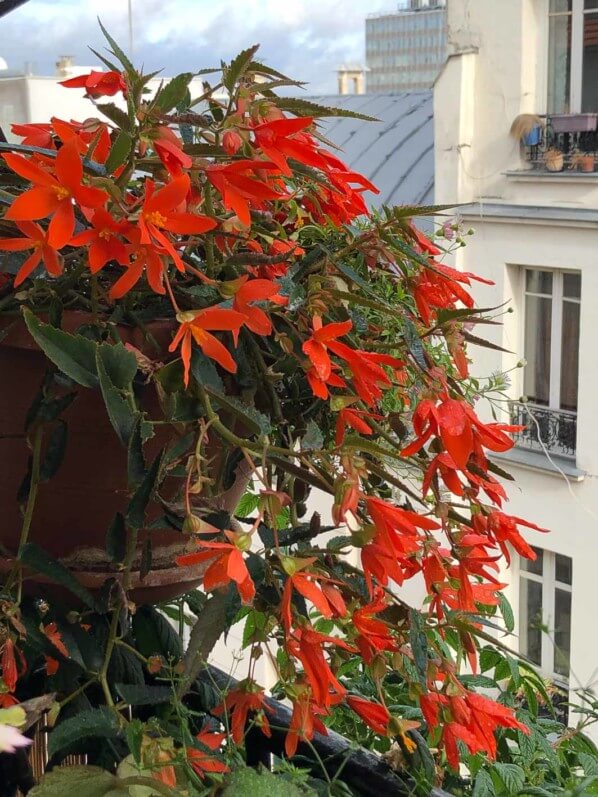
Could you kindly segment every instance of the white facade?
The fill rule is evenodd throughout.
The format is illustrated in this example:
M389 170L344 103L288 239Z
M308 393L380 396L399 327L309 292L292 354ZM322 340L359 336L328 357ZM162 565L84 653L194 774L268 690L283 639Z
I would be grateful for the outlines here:
M548 13L568 4L545 0L450 0L448 7L449 59L434 89L436 203L445 204L469 203L457 211L476 233L456 255L457 267L495 281L495 286L475 284L473 293L480 307L493 307L507 301L514 312L501 315L502 327L480 326L475 332L513 353L473 347L473 375L482 377L512 369L509 396L516 401L525 394L525 371L515 366L525 355L537 381L544 379L548 408L540 407L540 414L558 424L577 417L576 445L566 454L547 443L548 453L519 446L500 459L500 465L512 473L517 482L506 485L511 499L504 510L550 529L546 536L533 531L525 535L531 544L544 550L543 621L552 633L536 640L545 674L555 675L554 642L568 648L566 613L570 599L570 658L569 677L570 688L598 687L598 638L595 632L595 584L598 555L598 426L595 407L598 390L598 172L548 172L540 165L530 169L523 147L508 133L515 118L522 113L546 115L550 81L569 79L557 72L562 62L555 58L550 72L551 25L562 24L574 28L570 54L572 91L570 109L581 100L582 53L578 49L591 43L587 32L598 20L598 15L584 16L584 9L597 4L572 0L573 16L554 24ZM508 575L507 595L518 619L518 639L505 639L506 644L526 652L532 625L526 611L527 582L543 578L521 577L517 560ZM529 285L540 271L548 273L553 285L552 314L543 328L530 315L545 299L534 297L526 301L526 268L530 270ZM575 357L579 355L576 410L570 416L563 412L562 384L573 379ZM576 280L581 276L581 299L566 305L562 300L562 286ZM555 583L555 569L572 562L572 586ZM579 348L571 346L572 327L570 317L579 313ZM563 612L555 621L555 597ZM544 352L545 374L536 359ZM589 141L567 136L568 144ZM547 342L549 328L552 332L552 347ZM478 409L489 417L489 406Z

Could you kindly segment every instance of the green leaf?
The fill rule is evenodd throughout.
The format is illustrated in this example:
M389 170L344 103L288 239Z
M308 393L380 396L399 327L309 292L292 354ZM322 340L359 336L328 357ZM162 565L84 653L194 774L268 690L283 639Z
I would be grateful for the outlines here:
M117 738L120 734L120 729L114 712L106 707L102 707L81 712L64 720L50 733L48 743L48 755L52 756L84 739L90 738L111 739Z
M106 348L102 352L102 347L98 347L96 354L96 365L101 391L111 423L123 445L127 445L138 416L136 409L132 400L132 391L130 391L131 401L127 400L111 379L106 368L102 354L107 352ZM107 349L116 348L111 346Z
M38 785L28 792L29 797L64 797L68 795L79 797L107 797L118 785L118 778L101 768L93 766L70 766L66 767L59 767L44 775Z
M159 686L116 683L115 686L116 690L121 697L127 704L132 706L149 705L156 705L169 702L173 695L172 689L168 686Z
M323 448L324 444L324 437L322 432L314 420L310 420L306 427L306 431L301 440L301 450L318 450Z
M143 656L162 655L168 660L182 658L182 644L181 640L169 621L158 610L151 606L140 606L132 618L132 626L136 644L136 648Z
M272 430L272 425L270 419L265 415L253 407L242 402L234 396L227 396L206 386L207 393L222 407L226 408L238 418L253 434L260 435L268 435Z
M127 113L110 101L109 103L100 103L96 104L96 108L118 127L123 130L130 130L130 121Z
M424 621L419 611L412 609L409 611L410 617L410 629L409 636L415 664L420 682L424 687L427 682L428 656L427 651L427 641L424 628Z
M193 73L183 73L176 76L160 89L155 99L155 106L165 114L179 104L184 98L186 94L188 86L193 77Z
M495 667L499 662L503 660L503 655L493 647L486 647L480 652L479 663L481 672L485 672Z
M95 608L95 601L90 592L78 582L69 569L57 560L53 558L35 543L29 542L24 545L19 554L19 561L36 572L46 576L54 582L66 588L75 595L90 608Z
M67 425L64 421L60 421L53 429L47 444L44 455L43 461L40 468L40 481L46 481L53 477L58 470L62 462L66 450L67 436Z
M301 797L305 797L305 792L289 780L279 777L264 769L257 771L250 767L235 769L222 793L222 797Z
M224 393L225 388L213 361L207 357L194 345L192 352L191 367L191 374L196 383L206 388L211 388L219 393Z
M525 784L525 771L519 765L510 763L494 763L493 768L504 785L509 795L516 795Z
M258 508L260 501L260 497L256 494L247 492L243 495L238 504L234 514L240 518L248 518Z
M131 135L126 131L121 129L118 133L105 163L107 174L111 174L125 162L131 150L133 143Z
M143 527L145 519L145 512L150 499L155 489L160 471L163 454L163 449L156 457L130 501L127 509L126 518L128 525L138 529Z
M128 747L133 757L138 764L141 760L141 747L145 729L144 724L137 718L133 718L127 725L125 730Z
M23 308L23 316L30 334L49 360L55 364L59 370L81 385L92 388L98 386L98 380L95 359L97 344L83 336L70 334L42 322L27 308Z
M358 119L371 122L379 122L380 120L374 117L340 108L324 106L301 98L282 97L278 97L273 100L275 105L282 110L288 111L296 116L308 116L316 118L325 117L341 117Z
M130 351L121 343L112 344L108 343L103 343L98 348L106 372L114 386L121 390L129 389L138 369L137 359L134 354Z
M503 593L499 593L499 609L503 618L506 630L510 633L514 632L515 625L515 621L512 608L509 602Z
M489 773L485 769L481 769L476 776L472 793L472 797L495 797L496 793L493 781Z
M239 79L243 76L252 62L254 56L259 48L259 43L244 50L235 57L229 65L223 69L222 83L229 92L233 93L235 85Z
M143 479L146 472L146 465L143 451L141 427L142 427L141 416L138 414L135 419L130 435L129 440L127 462L127 468L129 487L132 488L137 487Z
M108 530L106 537L106 550L112 561L117 562L121 562L125 559L127 534L124 516L119 512L117 512Z
M98 23L101 30L110 45L113 54L126 70L130 77L136 76L137 73L134 66L124 52L110 35L103 25L100 19L98 17Z

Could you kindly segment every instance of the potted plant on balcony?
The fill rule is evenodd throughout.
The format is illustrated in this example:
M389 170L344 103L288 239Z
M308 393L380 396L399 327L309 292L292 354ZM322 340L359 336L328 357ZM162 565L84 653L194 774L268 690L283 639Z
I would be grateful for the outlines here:
M559 172L563 171L564 165L564 155L562 151L555 147L552 147L544 152L544 161L546 169L551 172Z
M480 618L504 606L493 564L512 545L521 556L535 556L519 532L532 525L501 510L505 494L486 452L510 449L512 425L481 421L472 405L487 389L468 380L467 342L478 316L468 289L475 276L445 266L438 247L412 224L412 216L440 209L388 208L370 218L362 193L376 188L331 152L318 133L316 118L338 112L274 92L294 82L256 60L256 46L241 53L194 97L188 72L149 91L150 83L109 36L108 70L67 80L65 91L83 87L96 107L87 122L16 126L24 143L3 146L2 270L0 369L4 578L0 606L0 705L51 693L49 754L53 765L72 753L86 754L89 766L54 770L35 794L104 794L143 787L164 794L201 794L203 777L220 786L245 753L276 741L275 708L254 676L257 661L268 655L293 710L278 755L314 754L310 741L341 702L381 737L398 737L410 755L423 744L414 729L425 722L441 761L458 770L461 741L472 754L496 755L495 733L528 733L513 711L476 692L460 671L465 659L475 668ZM217 681L205 662L218 639L242 620L249 672L240 682ZM382 683L391 670L404 677L420 714L415 721L385 702ZM355 655L377 685L373 698L348 691L342 663ZM395 587L420 574L431 597L426 609L406 605ZM334 526L324 526L317 512L306 517L308 496L317 490ZM345 555L358 551L360 567Z

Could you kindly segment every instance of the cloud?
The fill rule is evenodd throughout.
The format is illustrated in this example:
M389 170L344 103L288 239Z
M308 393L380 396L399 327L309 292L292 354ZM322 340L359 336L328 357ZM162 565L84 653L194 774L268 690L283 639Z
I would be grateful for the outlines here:
M146 71L163 68L166 75L218 64L251 44L261 42L261 58L271 65L295 78L309 82L308 94L336 93L335 69L343 62L364 62L364 19L367 13L388 9L388 0L303 0L174 0L166 4L161 0L132 0L134 37L134 61L144 64ZM56 58L63 54L73 55L79 64L96 64L98 59L86 49L88 44L98 50L103 49L103 40L96 21L98 15L113 36L128 50L127 0L31 0L22 7L1 19L0 55L6 59L11 69L21 69L25 61L32 63L37 74L53 74Z

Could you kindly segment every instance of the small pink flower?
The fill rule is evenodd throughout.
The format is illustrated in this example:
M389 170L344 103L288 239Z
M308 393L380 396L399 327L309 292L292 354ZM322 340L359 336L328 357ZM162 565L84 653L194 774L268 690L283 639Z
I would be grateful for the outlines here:
M21 734L18 729L13 726L4 724L0 724L0 752L15 753L17 748L28 746L32 744L32 740Z

